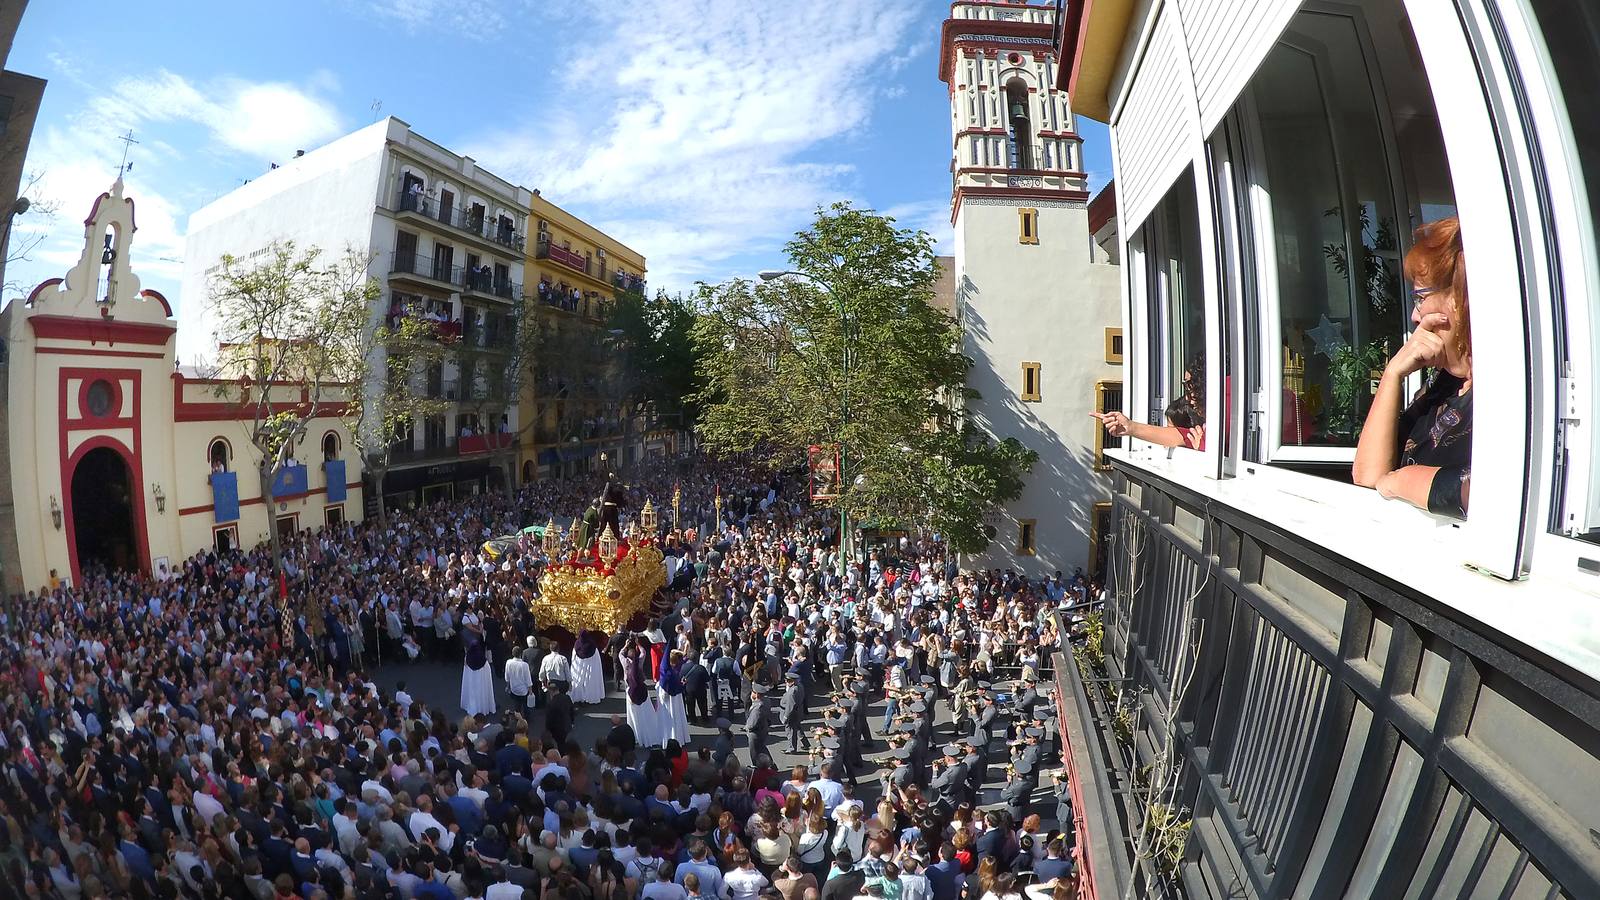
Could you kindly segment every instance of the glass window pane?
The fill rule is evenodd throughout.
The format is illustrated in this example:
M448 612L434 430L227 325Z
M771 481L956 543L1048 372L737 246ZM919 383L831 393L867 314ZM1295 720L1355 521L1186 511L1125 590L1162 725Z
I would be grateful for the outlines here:
M1563 240L1580 245L1585 259L1562 259L1562 266L1568 273L1595 272L1600 205L1600 91L1595 91L1595 73L1600 70L1600 7L1590 0L1526 0L1545 51L1548 72L1557 83L1551 99L1564 119L1560 136L1541 136L1547 155L1562 154L1582 185L1578 190L1560 186L1572 195L1561 200L1572 203L1576 220ZM1592 421L1600 402L1594 395L1595 350L1600 347L1600 306L1580 289L1568 289L1564 300L1569 316L1565 355L1571 367L1567 374L1581 390L1591 392L1577 423L1566 426L1574 457L1565 461L1570 481L1563 486L1562 514L1556 521L1560 530L1586 541L1600 544L1600 446L1584 417ZM1577 457L1586 441L1589 459Z
M1171 441L1172 445L1204 449L1205 386L1205 325L1197 203L1192 172L1187 171L1174 184L1140 230L1139 237L1146 261L1146 290L1150 303L1151 330L1159 345L1153 359L1150 402L1150 424L1180 427L1183 433Z
M1442 141L1424 75L1409 48L1409 34L1396 34L1391 22L1406 30L1403 8L1393 0L1368 0L1361 8L1299 12L1252 81L1242 116L1255 124L1252 179L1270 200L1271 245L1275 258L1265 267L1277 297L1277 347L1267 349L1282 380L1272 397L1279 424L1276 443L1353 448L1370 403L1375 374L1404 342L1411 323L1400 266L1413 226L1455 212ZM1381 22L1384 34L1373 35L1366 23Z

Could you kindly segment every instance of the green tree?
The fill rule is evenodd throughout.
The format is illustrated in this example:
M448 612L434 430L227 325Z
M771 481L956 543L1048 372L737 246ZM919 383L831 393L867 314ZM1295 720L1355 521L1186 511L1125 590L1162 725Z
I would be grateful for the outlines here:
M262 498L270 498L274 475L294 454L313 420L338 412L347 422L360 422L364 403L363 389L372 362L372 309L382 290L368 272L369 260L349 250L338 262L326 264L318 247L300 251L292 241L275 243L253 264L225 254L208 284L208 298L215 315L221 372L236 382L219 386L218 394L239 403L247 414ZM282 574L282 548L276 526L267 528L274 572ZM292 640L292 612L286 603L281 611L285 640Z
M799 275L757 285L743 280L700 288L694 331L704 382L693 398L703 405L699 432L713 450L762 453L777 465L798 464L811 444L844 444L840 505L852 518L901 525L924 525L945 534L955 550L977 553L990 543L981 520L991 505L1017 498L1037 455L1010 439L997 444L968 423L962 409L971 361L960 353L960 332L955 320L931 304L937 272L931 238L925 233L897 227L893 219L843 203L819 210L814 223L785 246L791 270Z
M377 383L368 385L366 397L350 430L351 439L360 453L376 497L379 521L387 522L387 511L381 486L391 466L394 449L399 440L410 432L415 423L446 412L451 404L444 398L432 395L423 383L429 369L442 364L450 352L447 342L442 340L437 323L420 316L401 316L374 329L366 357L383 376Z
M531 380L533 364L540 341L540 326L531 301L518 297L507 309L497 305L481 312L482 316L473 329L453 345L452 355L457 367L460 412L473 416L485 433L496 433L501 414L509 417L510 411L520 403L523 386ZM508 487L514 490L517 483L516 450L508 441L506 446L493 451L492 456L499 458L506 469ZM533 418L529 411L521 411L522 421L515 436L531 427Z
M646 408L655 420L671 422L680 429L693 429L698 420L700 408L698 396L704 386L701 371L704 353L695 341L694 330L697 313L691 302L661 290L652 301L636 290L619 294L607 324L629 368L635 375L623 400L627 409Z

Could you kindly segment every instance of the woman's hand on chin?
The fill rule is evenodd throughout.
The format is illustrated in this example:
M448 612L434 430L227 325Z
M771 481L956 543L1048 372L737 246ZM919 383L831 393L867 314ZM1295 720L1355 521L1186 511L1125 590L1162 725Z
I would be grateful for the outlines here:
M1394 356L1388 365L1389 370L1400 377L1404 377L1423 368L1444 366L1446 359L1445 341L1435 331L1449 327L1449 317L1442 313L1430 313L1423 316L1406 342Z

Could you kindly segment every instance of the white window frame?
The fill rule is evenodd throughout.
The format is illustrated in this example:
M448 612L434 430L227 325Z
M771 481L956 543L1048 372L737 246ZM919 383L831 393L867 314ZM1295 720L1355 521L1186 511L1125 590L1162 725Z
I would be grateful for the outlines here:
M1480 298L1503 298L1503 302L1479 302L1472 306L1474 420L1487 424L1472 443L1472 481L1468 522L1462 531L1466 564L1507 580L1524 576L1529 561L1538 501L1534 491L1548 476L1549 462L1533 433L1545 413L1540 407L1550 395L1550 367L1543 366L1540 301L1547 287L1540 284L1539 248L1520 227L1517 206L1530 196L1530 169L1515 141L1502 142L1490 105L1514 108L1505 92L1510 76L1498 51L1477 53L1465 28L1482 34L1488 21L1479 0L1440 3L1410 0L1407 8L1441 126L1460 218L1471 294Z
M1266 181L1267 166L1262 151L1264 144L1259 117L1249 90L1252 79L1244 85L1227 115L1239 113L1244 145L1243 173L1235 165L1234 176L1247 178L1251 223L1254 227L1255 287L1265 328L1260 347L1262 397L1250 399L1252 404L1260 403L1260 449L1265 462L1353 464L1357 447L1282 444L1284 414L1282 396L1284 380L1282 319L1271 190ZM1374 48L1368 25L1359 8L1308 2L1297 12L1350 17L1362 41L1368 82L1374 96L1393 193L1390 200L1402 216L1411 211L1404 185L1395 181L1403 170L1387 116L1388 105L1381 72L1373 69ZM1420 372L1407 378L1402 395L1410 397L1423 385ZM1402 228L1397 236L1402 259L1411 242L1408 229ZM1338 122L1330 121L1330 130L1338 134ZM1288 37L1287 28L1276 40L1281 43Z
M1524 86L1528 121L1522 124L1537 134L1549 221L1554 227L1553 244L1561 259L1560 282L1550 298L1553 319L1542 335L1550 350L1548 413L1542 423L1548 435L1558 433L1565 444L1549 447L1545 458L1554 466L1563 448L1568 462L1564 473L1555 468L1535 521L1542 527L1532 538L1538 575L1590 594L1600 594L1600 545L1573 536L1600 526L1600 443L1592 431L1600 421L1600 393L1594 381L1600 374L1594 355L1600 344L1600 318L1590 307L1600 288L1594 215L1600 211L1589 209L1559 81L1550 65L1538 19L1524 0L1500 4L1506 42L1514 57ZM1556 369L1562 356L1554 328L1558 320L1564 328L1569 350L1565 374Z
M1526 85L1527 109L1540 143L1540 161L1547 184L1546 198L1561 262L1560 295L1555 299L1569 349L1554 399L1556 426L1561 430L1567 462L1564 478L1551 499L1551 520L1558 534L1574 535L1600 528L1600 444L1593 431L1600 419L1600 391L1595 388L1600 369L1594 356L1600 345L1600 316L1593 311L1591 300L1600 293L1600 239L1596 236L1595 217L1600 211L1590 208L1560 82L1551 66L1539 21L1525 0L1501 5L1507 40L1516 56L1519 72ZM1589 544L1588 556L1600 555L1600 547Z

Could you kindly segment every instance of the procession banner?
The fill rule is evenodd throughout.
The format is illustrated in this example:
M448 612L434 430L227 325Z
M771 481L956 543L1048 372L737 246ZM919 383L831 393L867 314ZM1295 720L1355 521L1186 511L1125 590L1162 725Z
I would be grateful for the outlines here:
M838 444L812 445L808 448L808 458L810 477L810 496L813 501L826 501L837 500L840 495L840 476L841 459Z

